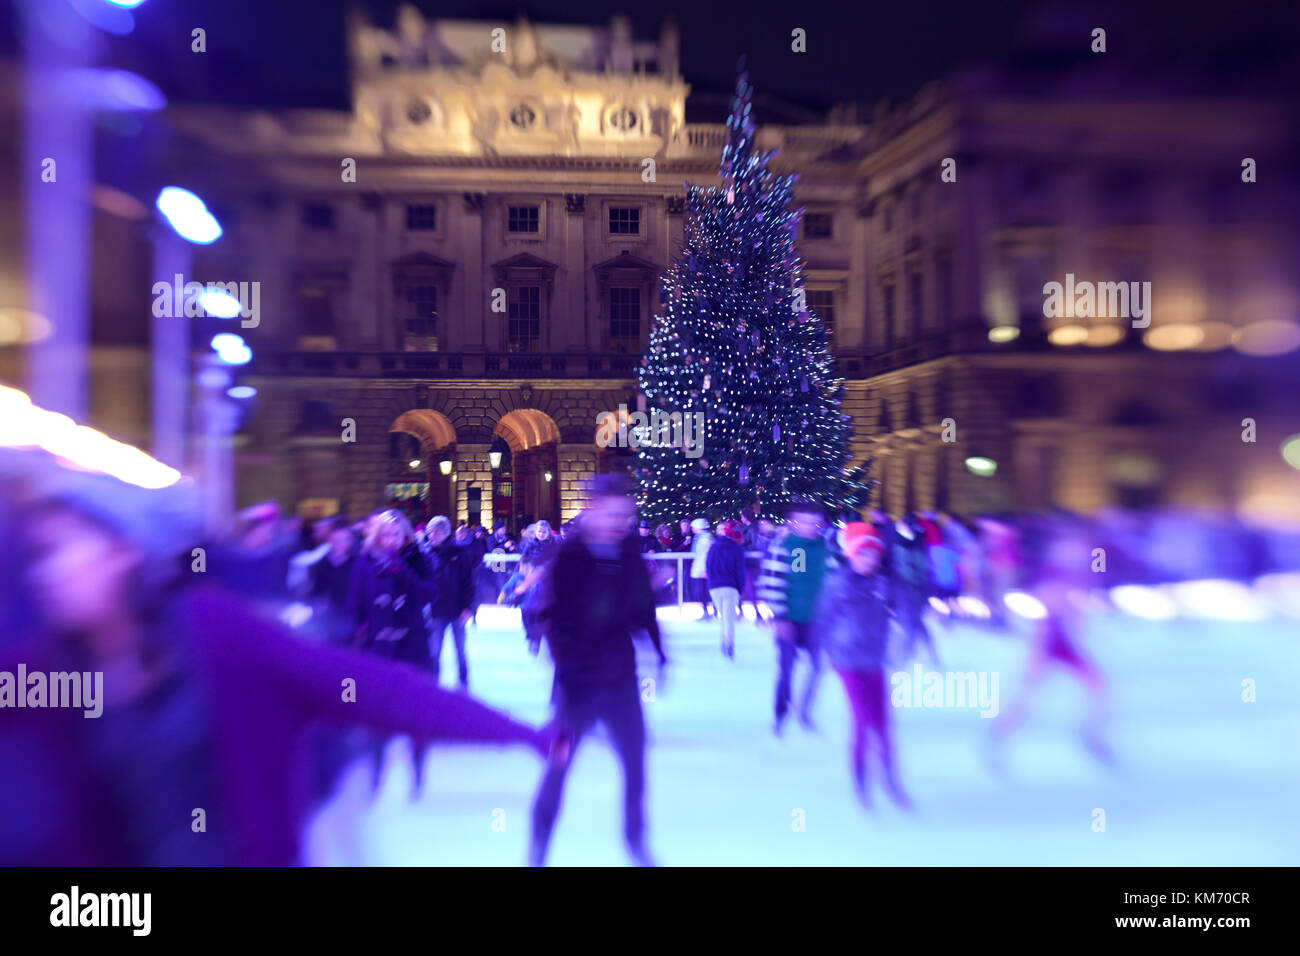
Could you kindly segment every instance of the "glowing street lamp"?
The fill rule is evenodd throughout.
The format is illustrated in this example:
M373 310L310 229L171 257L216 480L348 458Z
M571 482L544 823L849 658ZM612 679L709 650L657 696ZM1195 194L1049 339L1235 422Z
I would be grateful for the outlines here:
M225 290L219 289L208 289L199 295L199 303L205 314L218 318L227 319L235 318L240 315L241 305L238 299Z
M493 450L489 452L488 456L491 469L495 470L499 469L502 458L502 452Z
M965 464L969 472L981 477L990 477L995 474L997 467L997 463L993 460L985 457L973 456L965 459Z
M176 233L191 243L206 245L212 243L222 235L222 229L219 223L196 194L180 187L168 186L161 190L156 200L156 207Z
M231 333L220 333L211 339L211 347L216 351L218 359L223 363L229 365L241 365L246 364L252 359L252 352L241 336Z
M440 461L439 468L442 475L450 475L452 468L452 463L449 458L445 458Z

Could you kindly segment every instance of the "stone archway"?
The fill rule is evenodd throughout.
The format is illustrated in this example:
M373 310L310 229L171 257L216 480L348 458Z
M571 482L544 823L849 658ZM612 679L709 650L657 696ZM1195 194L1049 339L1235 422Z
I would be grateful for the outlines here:
M516 408L500 417L493 434L502 438L509 445L511 462L509 476L493 474L491 479L493 500L508 499L512 514L503 516L514 531L531 521L545 519L555 526L569 516L561 511L561 493L573 490L567 486L574 478L561 470L560 452L561 432L555 421L546 413L534 408ZM497 494L503 480L509 480L511 495Z
M446 416L432 409L423 408L407 410L397 417L389 427L390 449L385 475L385 493L395 488L404 492L396 502L392 494L385 494L388 502L401 504L415 517L421 520L434 515L451 513L453 495L450 475L443 474L442 461L451 461L453 468L456 460L456 430ZM405 492L414 491L417 485L427 485L427 495L414 504ZM399 435L409 436L412 441L404 446L392 438Z

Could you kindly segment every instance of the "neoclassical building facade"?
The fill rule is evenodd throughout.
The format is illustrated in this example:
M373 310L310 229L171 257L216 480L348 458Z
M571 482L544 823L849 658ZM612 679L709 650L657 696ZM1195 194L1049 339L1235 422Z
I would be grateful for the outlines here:
M263 319L245 334L257 355L247 377L261 393L236 446L240 500L276 499L305 513L361 513L395 499L463 521L569 519L581 506L581 482L618 454L595 443L597 414L637 405L635 372L658 302L658 278L681 249L686 186L714 183L724 125L688 123L677 32L669 23L655 41L638 41L623 18L601 27L429 20L407 7L391 29L353 18L349 31L353 110L286 114L178 109L171 119L189 145L177 161L228 228L197 260L198 279L260 281ZM1050 97L1025 96L1014 76L955 77L863 122L845 108L823 125L760 125L759 145L777 150L774 167L800 173L795 195L805 210L799 240L810 306L828 323L854 423L853 463L873 458L882 507L987 510L1159 503L1250 510L1294 492L1294 478L1275 454L1237 438L1243 414L1258 416L1270 439L1300 430L1294 411L1266 384L1280 376L1297 314L1295 239L1276 188L1240 181L1240 142L1262 163L1284 163L1296 131L1268 102L1193 102L1154 94L1109 101L1077 83ZM1152 281L1155 305L1146 330L1123 318L1045 319L1043 284L1067 273L1096 280ZM971 471L970 458L996 461L995 473Z

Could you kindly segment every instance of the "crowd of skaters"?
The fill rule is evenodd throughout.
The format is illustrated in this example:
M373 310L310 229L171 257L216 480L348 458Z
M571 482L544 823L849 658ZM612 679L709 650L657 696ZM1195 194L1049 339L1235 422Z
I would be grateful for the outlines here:
M1192 551L1198 566L1243 578L1285 564L1284 543L1154 517L1163 533L1144 537L1121 516L1109 524L1058 514L962 519L949 515L827 514L814 502L790 502L779 521L749 512L714 524L701 516L652 527L638 519L631 487L619 476L596 476L582 516L556 530L539 521L518 537L434 518L416 527L398 510L383 509L357 522L333 516L307 527L267 503L244 511L230 540L206 544L169 490L150 491L23 454L0 457L0 525L16 559L0 594L7 629L0 664L102 670L111 689L100 721L69 721L46 709L10 712L9 734L0 741L0 772L12 782L0 832L0 860L48 863L298 863L306 804L296 769L304 735L320 721L413 740L419 752L435 740L517 743L535 748L544 764L533 806L528 862L544 864L573 752L595 724L603 724L623 768L626 844L635 863L650 864L643 805L646 738L634 641L646 641L660 670L669 664L655 609L675 565L686 566L693 597L717 619L722 653L734 658L736 617L746 598L776 641L775 732L781 736L792 713L809 729L823 657L841 680L851 713L849 775L867 805L877 778L893 801L906 808L886 693L887 671L918 652L939 660L927 623L970 614L994 627L1010 589L1031 590L1045 610L1032 629L1024 687L1027 695L1050 669L1066 669L1091 693L1084 741L1105 760L1105 680L1079 641L1079 608L1070 595L1089 583L1100 547L1122 580L1160 580ZM545 646L553 663L552 720L540 730L520 723L470 698L467 630L480 603L519 605L531 650ZM448 631L455 649L457 690L439 687L440 658ZM1024 694L995 723L992 739L1000 743L1024 718ZM189 817L193 807L208 808L214 839L190 840ZM297 605L296 637L274 619ZM802 657L810 673L799 695L794 692L794 671ZM494 565L489 555L514 552L521 560ZM360 690L351 700L338 694L348 681ZM655 562L655 552L689 557Z
M436 517L416 527L399 510L383 509L354 524L340 518L322 519L303 542L301 529L266 505L249 510L239 537L247 568L268 572L256 549L280 540L287 590L313 603L313 620L326 637L428 670L437 681L445 634L453 633L459 690L469 689L466 627L482 602L518 606L529 651L536 656L545 642L557 667L553 702L572 748L592 721L605 721L623 764L627 793L628 845L634 859L645 862L639 793L643 787L644 731L636 698L632 636L647 635L665 664L653 607L675 601L676 584L719 628L721 652L734 660L736 625L748 601L756 623L772 628L777 654L772 729L780 737L792 712L809 731L824 659L838 675L851 709L851 776L860 801L871 805L869 754L880 765L882 786L897 805L911 806L900 780L888 704L887 671L923 653L936 668L941 663L930 624L963 618L993 627L1006 626L1005 595L1017 588L1033 588L1046 598L1047 616L1035 629L1026 670L1026 696L1052 667L1065 667L1088 690L1092 704L1083 734L1091 752L1106 760L1104 680L1077 640L1077 611L1066 597L1088 564L1086 545L1097 540L1096 528L1063 515L964 518L927 511L893 518L879 510L830 514L813 501L791 501L778 521L749 507L715 525L702 516L652 525L636 517L631 491L611 477L596 484L587 511L557 530L544 520L527 526L517 540L499 523L492 531ZM550 765L535 806L534 863L544 861L568 759ZM618 514L606 561L593 560L599 515L615 507ZM999 745L1025 717L1023 696L994 730L992 740ZM604 670L621 674L618 687L583 682ZM563 552L580 572L569 578L553 566ZM644 583L651 613L628 604ZM675 562L654 560L654 554L679 556L683 581L675 583ZM802 659L808 674L796 696L795 671ZM628 666L611 670L598 662L604 654ZM492 553L519 556L518 562L483 560ZM575 677L565 655L585 660ZM602 570L621 576L604 582Z

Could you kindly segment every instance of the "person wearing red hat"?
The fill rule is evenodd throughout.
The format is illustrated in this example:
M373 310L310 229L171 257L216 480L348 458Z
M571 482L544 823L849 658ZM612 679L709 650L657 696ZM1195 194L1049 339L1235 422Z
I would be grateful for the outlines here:
M885 668L890 615L890 592L888 576L880 572L885 545L874 525L863 522L846 523L838 538L846 563L833 574L820 596L815 621L826 657L843 682L852 715L850 759L854 786L862 804L871 806L866 761L869 740L873 741L884 773L887 792L899 807L911 807L898 779L889 707Z

